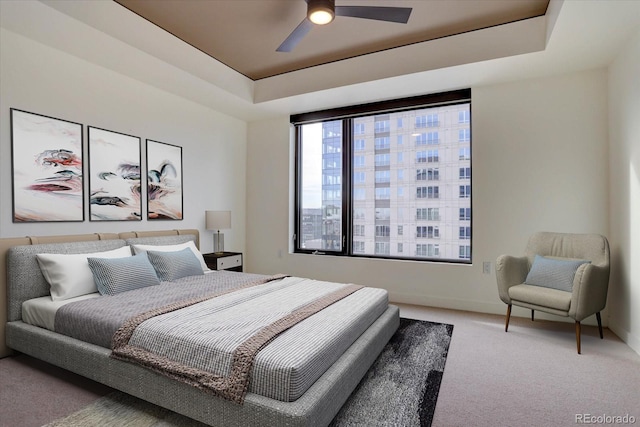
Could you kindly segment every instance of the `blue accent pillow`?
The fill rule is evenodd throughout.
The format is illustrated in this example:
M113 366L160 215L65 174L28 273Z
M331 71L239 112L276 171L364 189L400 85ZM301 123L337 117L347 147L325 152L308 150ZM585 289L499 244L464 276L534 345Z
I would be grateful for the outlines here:
M182 250L170 252L162 251L155 251L147 250L146 252L150 261L154 268L158 277L162 281L172 281L187 276L204 275L203 271L199 261L189 247Z
M108 259L109 258L88 258L89 267L92 271L97 288L100 294L105 295L114 295L123 292L136 289L161 284L145 252L137 255L129 257Z
M573 282L575 274L580 265L591 262L586 260L554 259L536 255L532 266L525 280L525 284L552 288L568 292L572 292Z

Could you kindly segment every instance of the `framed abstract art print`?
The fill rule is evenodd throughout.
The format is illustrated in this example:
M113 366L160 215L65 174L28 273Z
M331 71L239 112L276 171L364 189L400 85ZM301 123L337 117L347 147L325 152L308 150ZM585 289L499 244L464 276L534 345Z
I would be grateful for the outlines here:
M82 124L10 108L11 122L13 197L13 222L51 222L84 221L84 212L83 157L82 152L83 128Z
M88 133L89 178L90 198L89 212L91 221L140 221L142 217L141 196L142 183L141 178L141 138L133 136L89 126Z
M147 220L183 220L183 214L182 156L182 147L146 139L147 187Z

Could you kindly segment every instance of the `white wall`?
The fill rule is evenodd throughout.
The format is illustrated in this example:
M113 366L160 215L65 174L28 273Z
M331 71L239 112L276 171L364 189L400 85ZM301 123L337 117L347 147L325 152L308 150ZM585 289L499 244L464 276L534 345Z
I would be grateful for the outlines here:
M609 300L611 317L610 328L636 351L640 354L640 152L640 33L638 33L623 49L609 69L609 122L610 144L610 184L611 248L613 264L610 285Z
M212 232L204 229L204 212L208 209L232 210L232 230L225 232L226 249L243 251L245 242L246 123L84 60L36 42L3 28L1 32L0 83L1 98L0 103L0 237L89 233L104 231L146 230L184 228L200 229L202 250L209 253L213 249ZM145 138L183 146L184 217L183 221L170 221L92 222L88 220L88 193L85 194L85 221L80 223L12 223L12 204L10 107L77 122L84 124L85 154L88 125L142 137L143 166ZM149 73L163 73L150 62L148 67ZM146 204L143 204L143 217L146 217Z
M502 253L522 254L529 234L539 230L608 234L607 78L605 69L560 76L472 88L473 265L348 258L288 253L291 215L290 190L293 171L291 167L291 141L288 117L249 123L247 171L247 266L250 271L265 273L280 272L321 279L357 283L388 289L393 301L485 312L504 313L506 307L498 298L493 267L490 275L482 274L482 261L493 261ZM528 311L520 310L514 315L527 315Z

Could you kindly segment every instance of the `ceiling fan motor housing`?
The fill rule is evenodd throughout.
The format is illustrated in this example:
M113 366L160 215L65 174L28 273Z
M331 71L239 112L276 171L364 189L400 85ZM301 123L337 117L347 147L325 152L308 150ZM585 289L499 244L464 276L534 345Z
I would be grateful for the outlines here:
M308 7L307 12L307 16L310 21L316 24L322 25L330 23L334 19L335 15L335 0L307 0Z

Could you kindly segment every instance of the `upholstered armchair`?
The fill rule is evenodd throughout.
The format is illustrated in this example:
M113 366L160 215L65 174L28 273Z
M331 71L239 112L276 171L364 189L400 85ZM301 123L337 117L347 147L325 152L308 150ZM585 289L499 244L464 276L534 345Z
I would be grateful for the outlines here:
M575 320L577 352L581 353L580 334L580 322L591 315L596 314L601 340L603 335L600 311L606 306L610 266L609 244L605 237L597 234L575 234L544 232L538 232L531 236L526 247L525 255L521 257L502 255L497 258L496 265L497 282L500 299L508 305L505 324L505 333L508 329L512 305L530 309L532 322L535 310L562 316L569 317Z

